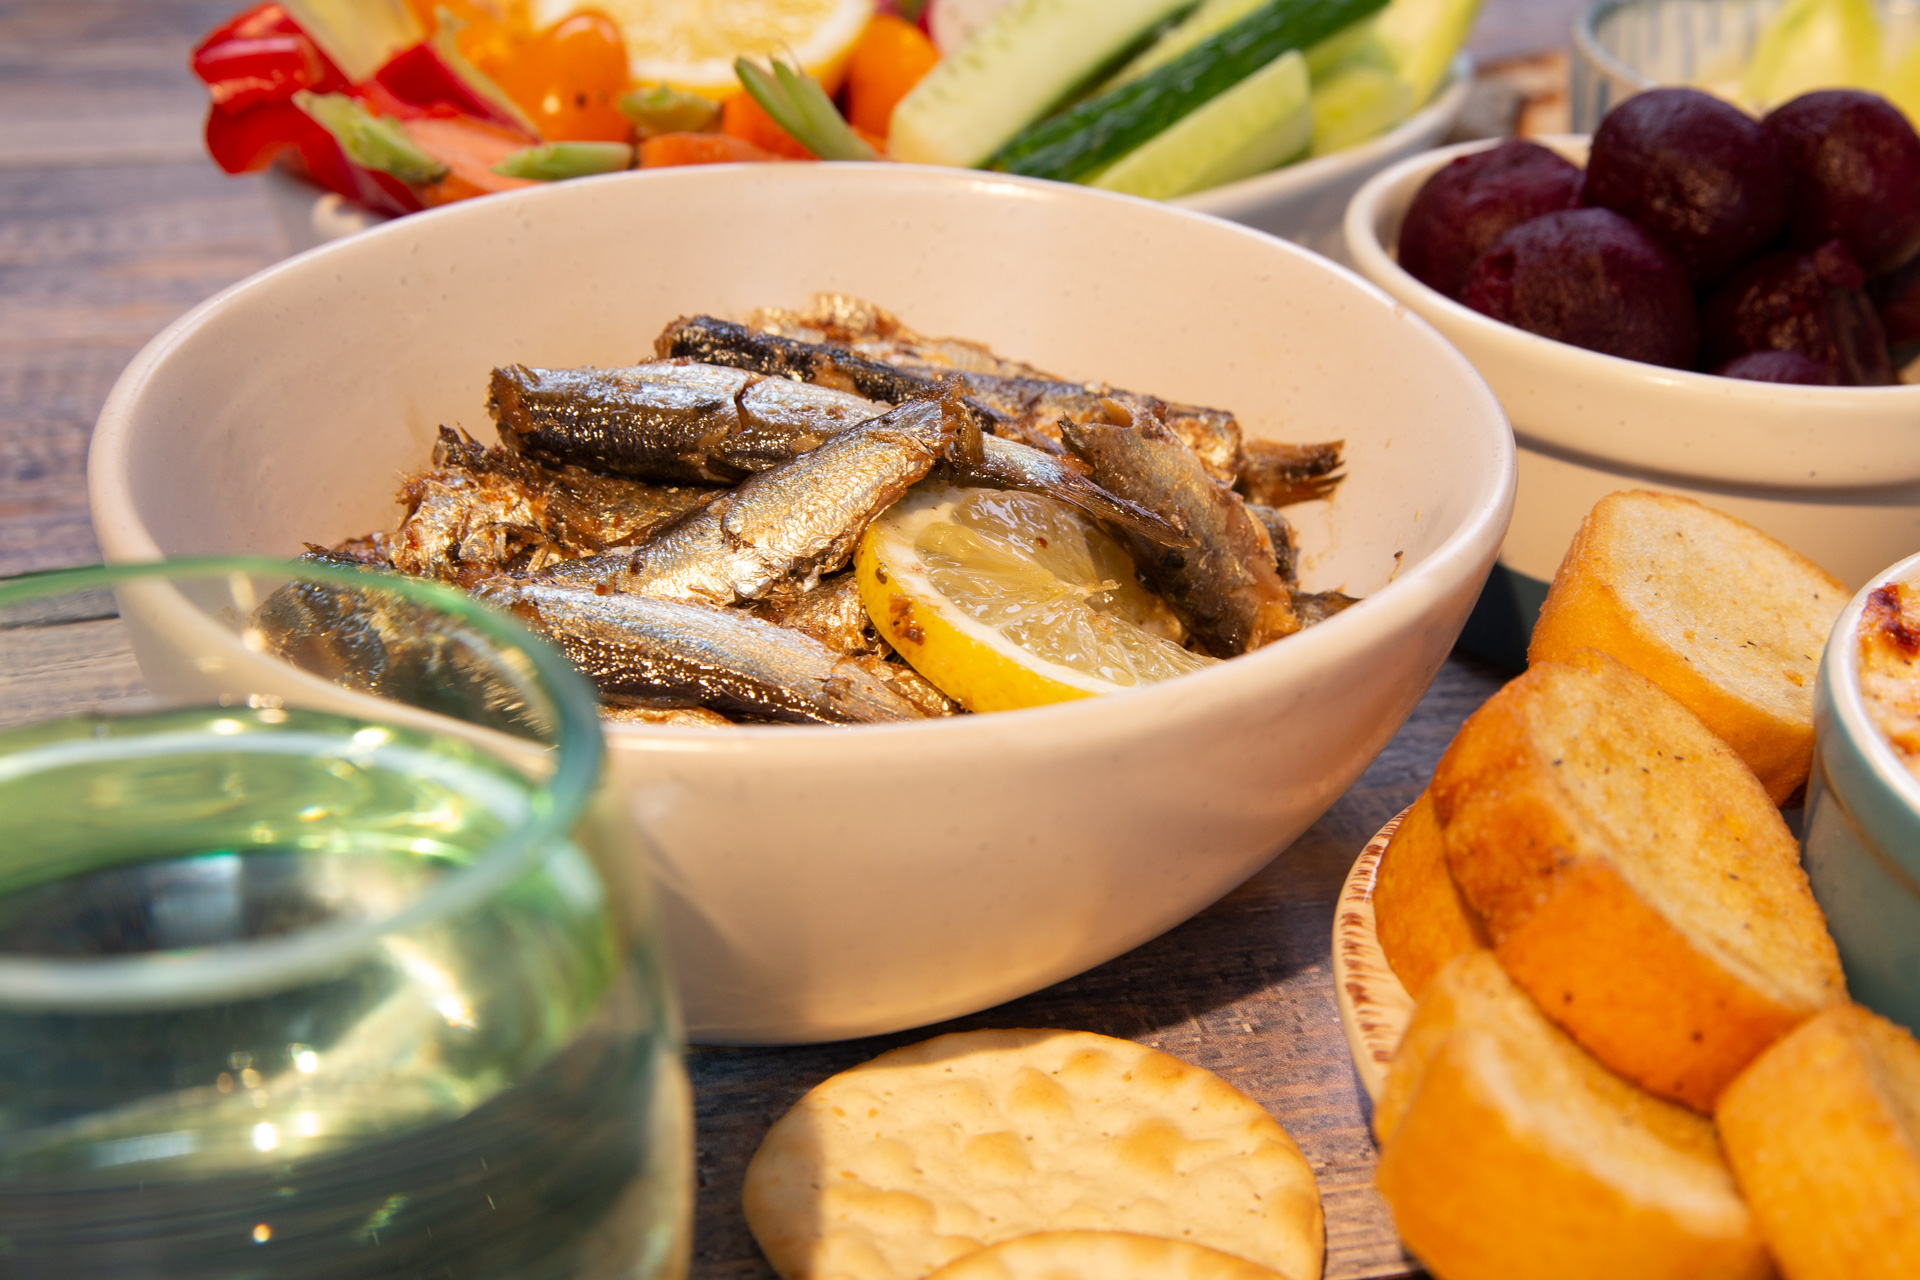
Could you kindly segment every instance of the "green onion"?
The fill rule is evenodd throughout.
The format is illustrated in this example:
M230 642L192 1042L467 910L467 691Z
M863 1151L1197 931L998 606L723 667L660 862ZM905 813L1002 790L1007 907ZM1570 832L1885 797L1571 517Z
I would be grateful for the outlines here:
M817 82L784 62L774 60L772 75L742 57L735 60L735 70L745 90L776 124L821 160L870 161L881 159L877 152L851 130Z
M303 89L294 93L293 103L335 138L348 159L364 168L384 173L412 186L435 183L449 174L448 166L419 148L395 121L371 115L358 100L343 94L316 94Z
M634 149L623 142L571 141L535 145L514 152L492 167L492 171L503 176L541 181L557 181L623 170L633 167Z
M710 130L720 113L719 104L707 98L678 90L666 85L657 85L631 91L619 100L618 108L634 126L641 139L677 132L698 132Z

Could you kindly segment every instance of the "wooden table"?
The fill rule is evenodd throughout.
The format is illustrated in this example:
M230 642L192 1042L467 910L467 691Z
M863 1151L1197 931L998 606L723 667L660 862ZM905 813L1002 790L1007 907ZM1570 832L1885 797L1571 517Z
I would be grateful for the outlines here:
M99 558L87 515L83 462L91 425L116 375L143 343L188 306L281 256L281 239L255 183L224 179L200 153L201 90L184 69L193 40L239 6L241 0L0 0L0 574L88 563ZM1458 655L1448 662L1418 710L1366 774L1301 840L1223 902L1157 940L1071 981L946 1026L1063 1026L1137 1038L1220 1073L1267 1106L1299 1141L1319 1176L1327 1213L1329 1278L1415 1275L1370 1184L1373 1158L1365 1111L1338 1026L1329 968L1331 906L1351 860L1376 828L1415 797L1457 724L1498 686L1502 673ZM702 1280L770 1276L738 1214L738 1191L745 1163L768 1123L814 1082L887 1047L931 1033L928 1028L905 1035L798 1049L695 1049L699 1192L694 1274ZM1576 0L1488 0L1472 48L1486 58L1563 44Z

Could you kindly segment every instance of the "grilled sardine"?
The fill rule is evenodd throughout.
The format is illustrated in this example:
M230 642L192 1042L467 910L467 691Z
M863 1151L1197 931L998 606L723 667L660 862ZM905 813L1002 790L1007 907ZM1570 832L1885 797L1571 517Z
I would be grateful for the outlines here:
M642 699L657 707L706 707L726 715L787 722L872 723L918 719L928 714L895 688L893 666L877 658L845 657L804 634L763 621L745 612L633 595L604 594L527 580L499 579L480 588L478 598L515 614L554 644L606 694L618 699Z

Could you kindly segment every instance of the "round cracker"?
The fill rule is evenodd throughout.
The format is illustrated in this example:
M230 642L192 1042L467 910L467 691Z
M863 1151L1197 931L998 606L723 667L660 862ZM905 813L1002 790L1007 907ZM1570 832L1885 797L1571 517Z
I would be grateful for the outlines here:
M1018 1237L965 1256L934 1273L928 1280L1288 1280L1281 1274L1238 1257L1183 1240L1173 1240L1125 1232L1061 1231Z
M1213 1074L1137 1043L1077 1031L997 1030L950 1034L887 1053L821 1083L772 1126L747 1170L742 1200L748 1223L773 1266L786 1280L917 1280L967 1254L1008 1239L1053 1230L1117 1230L1195 1242L1266 1266L1294 1280L1319 1280L1324 1226L1314 1175L1287 1132L1256 1103Z

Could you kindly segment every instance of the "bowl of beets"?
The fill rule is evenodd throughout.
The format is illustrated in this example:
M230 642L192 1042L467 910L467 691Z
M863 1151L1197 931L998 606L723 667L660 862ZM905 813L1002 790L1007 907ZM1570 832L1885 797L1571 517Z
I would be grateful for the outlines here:
M1899 110L1871 93L1833 89L1805 94L1759 118L1692 88L1655 88L1616 105L1593 136L1468 145L1418 157L1380 175L1354 197L1345 232L1359 269L1438 327L1473 360L1501 398L1518 433L1566 450L1667 474L1764 485L1876 487L1920 481L1920 387L1901 384L1901 369L1920 358L1920 136Z

